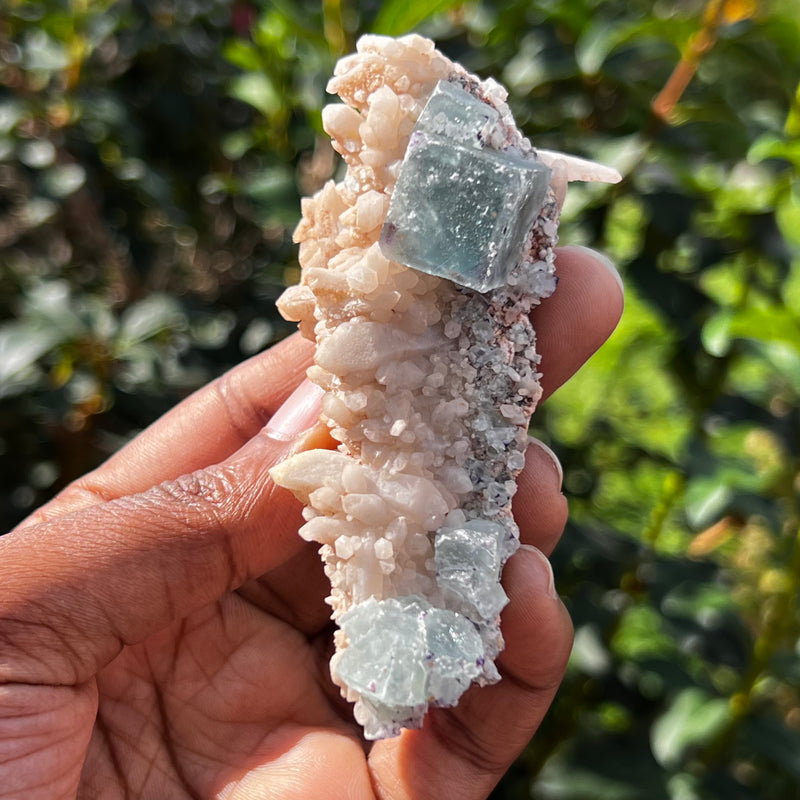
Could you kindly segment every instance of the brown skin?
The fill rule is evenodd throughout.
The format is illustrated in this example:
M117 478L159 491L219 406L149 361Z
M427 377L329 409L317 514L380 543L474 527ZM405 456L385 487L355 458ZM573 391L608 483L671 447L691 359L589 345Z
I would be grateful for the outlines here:
M299 540L300 506L290 494L272 485L267 470L293 447L325 444L301 437L290 443L271 436L263 427L301 379L313 348L296 336L245 363L186 400L93 473L76 482L0 542L0 799L42 800L69 798L194 798L308 800L471 800L485 797L536 730L562 678L571 643L571 625L564 607L552 591L548 564L535 550L524 548L506 565L503 581L511 600L501 619L508 646L498 661L504 679L493 687L469 689L456 708L432 710L421 730L372 744L364 741L328 675L331 636L326 581L314 546ZM564 382L607 338L621 315L622 295L611 273L584 251L564 247L558 256L559 290L534 314L547 394ZM557 468L543 450L531 446L514 505L524 541L549 554L559 538L567 513Z

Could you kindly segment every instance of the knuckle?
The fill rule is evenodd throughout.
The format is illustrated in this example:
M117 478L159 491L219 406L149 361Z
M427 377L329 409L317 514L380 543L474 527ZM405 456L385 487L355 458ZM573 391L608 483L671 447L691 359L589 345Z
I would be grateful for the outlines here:
M213 385L213 390L229 421L231 427L242 442L246 441L267 422L269 415L264 407L258 402L258 398L253 398L247 390L247 386L235 370L222 375Z
M229 586L237 586L246 578L247 570L237 545L263 496L266 480L260 480L257 469L242 464L221 464L202 469L162 483L149 492L149 499L159 514L166 509L170 525L176 525L188 534L201 534L207 545L226 559Z
M226 527L246 512L248 503L252 500L251 483L246 473L239 468L223 465L214 465L164 482L154 489L154 494L161 495L159 499L191 513L189 520L211 528L216 525Z

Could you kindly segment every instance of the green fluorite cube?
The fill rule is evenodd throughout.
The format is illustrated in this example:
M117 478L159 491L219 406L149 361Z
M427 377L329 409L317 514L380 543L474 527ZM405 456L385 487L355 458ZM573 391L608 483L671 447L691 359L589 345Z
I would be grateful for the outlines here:
M415 126L415 130L444 138L461 145L479 149L487 145L500 124L500 114L495 108L481 101L456 84L446 81L439 81L433 91Z
M443 277L481 292L501 287L520 257L525 238L543 204L549 182L550 170L541 163L507 152L461 146L441 137L415 130L412 135L381 235L380 246L386 257L432 275Z

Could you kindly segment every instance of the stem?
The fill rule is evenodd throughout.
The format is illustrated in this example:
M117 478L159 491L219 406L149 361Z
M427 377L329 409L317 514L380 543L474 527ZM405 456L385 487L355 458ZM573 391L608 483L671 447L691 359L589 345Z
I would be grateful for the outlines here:
M654 548L662 532L667 518L672 508L682 495L685 487L685 479L681 471L674 469L665 477L660 498L653 510L647 528L643 531L642 538L645 544L650 548Z
M708 0L704 14L703 27L690 39L687 47L664 87L653 101L651 107L656 117L663 121L669 121L674 115L675 107L694 76L701 60L715 46L718 36L718 29L724 15L726 0Z

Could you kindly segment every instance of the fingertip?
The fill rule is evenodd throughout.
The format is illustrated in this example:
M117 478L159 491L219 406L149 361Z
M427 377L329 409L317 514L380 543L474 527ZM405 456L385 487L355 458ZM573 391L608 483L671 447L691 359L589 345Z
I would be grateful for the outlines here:
M284 442L291 441L314 426L319 419L322 409L323 389L306 378L284 402L270 419L263 431L264 435L272 439Z
M581 245L567 245L559 249L560 253L575 254L576 257L582 257L590 261L599 263L608 273L617 285L624 303L624 283L622 278L613 261L603 252Z
M532 544L521 544L519 550L530 555L531 567L529 571L529 580L534 591L539 594L543 594L551 600L559 599L556 589L554 575L550 561L544 553Z

